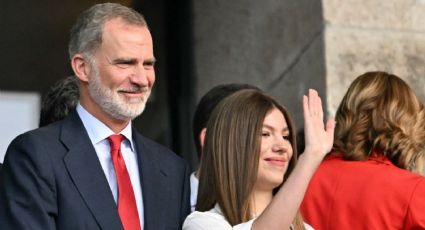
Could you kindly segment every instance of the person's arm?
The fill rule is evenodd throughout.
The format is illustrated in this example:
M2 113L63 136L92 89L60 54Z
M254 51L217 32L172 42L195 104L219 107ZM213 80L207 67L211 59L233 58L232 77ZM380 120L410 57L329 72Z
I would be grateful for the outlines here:
M275 196L272 201L260 216L253 222L252 229L289 229L295 217L301 203L310 180L323 158L331 149L333 144L334 126L334 122L331 118L326 124L326 129L323 120L323 112L321 100L316 91L310 89L308 97L304 95L303 103L305 130L305 151L300 157L297 164L291 174Z
M12 142L7 151L3 171L3 180L0 186L0 229L56 229L54 217L57 213L57 209L56 198L54 188L54 177L51 171L51 165L47 156L40 151L40 146L36 147L33 141L26 135L17 138Z

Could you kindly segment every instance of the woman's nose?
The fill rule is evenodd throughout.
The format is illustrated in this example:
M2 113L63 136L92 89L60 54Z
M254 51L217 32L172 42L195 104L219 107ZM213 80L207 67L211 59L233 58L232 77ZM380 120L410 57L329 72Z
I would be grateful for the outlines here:
M279 139L278 137L276 141L275 139L275 142L272 149L273 149L273 151L280 153L278 154L282 154L286 152L287 152L288 148L288 141L287 141L280 137Z

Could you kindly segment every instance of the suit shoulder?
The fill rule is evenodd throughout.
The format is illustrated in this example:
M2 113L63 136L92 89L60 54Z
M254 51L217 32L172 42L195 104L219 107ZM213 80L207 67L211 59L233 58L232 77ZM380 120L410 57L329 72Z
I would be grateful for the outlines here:
M8 159L13 160L18 160L27 157L32 159L39 158L47 159L61 151L57 151L64 149L63 145L60 140L59 133L60 135L60 124L53 124L48 126L31 130L19 135L13 139L7 148L4 162Z
M25 142L36 142L38 141L45 142L53 139L53 136L58 136L59 130L59 124L54 124L43 127L34 129L23 133L14 138L11 144Z

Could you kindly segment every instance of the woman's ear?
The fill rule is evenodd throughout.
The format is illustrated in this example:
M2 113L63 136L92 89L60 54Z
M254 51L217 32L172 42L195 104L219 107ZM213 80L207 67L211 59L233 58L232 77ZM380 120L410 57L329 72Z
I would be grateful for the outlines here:
M71 61L71 65L73 70L75 74L79 79L80 81L84 82L88 82L88 76L91 70L90 71L91 66L86 58L81 54L76 54L72 57Z
M206 128L203 128L200 133L199 136L199 137L201 148L203 148L206 134Z

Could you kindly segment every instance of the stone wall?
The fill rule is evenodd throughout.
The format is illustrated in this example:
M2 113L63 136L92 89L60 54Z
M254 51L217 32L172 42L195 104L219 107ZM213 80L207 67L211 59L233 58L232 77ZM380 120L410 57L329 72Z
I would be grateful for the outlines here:
M194 51L195 101L199 101L203 94L216 85L224 83L246 83L255 85L277 97L292 113L295 119L297 127L302 127L301 99L303 94L311 87L319 89L322 94L326 96L323 41L323 23L321 9L321 2L316 0L282 0L246 1L204 0L202 1L193 1L194 6Z
M334 114L340 101L349 85L355 77L367 71L381 70L393 73L404 79L423 100L425 97L425 0L397 0L387 1L371 0L367 1L359 0L323 0L323 8L325 24L325 41L327 90L328 109L329 113Z
M337 107L349 85L356 77L365 72L381 70L396 74L405 80L421 98L425 100L425 0L307 0L284 0L246 1L204 0L193 1L194 63L194 78L195 102L199 100L204 93L217 84L236 82L253 84L274 95L292 112L297 128L303 128L302 117L301 98L308 88L316 88L322 97L329 116L334 116Z

